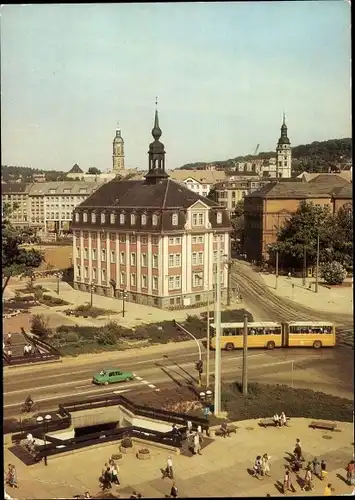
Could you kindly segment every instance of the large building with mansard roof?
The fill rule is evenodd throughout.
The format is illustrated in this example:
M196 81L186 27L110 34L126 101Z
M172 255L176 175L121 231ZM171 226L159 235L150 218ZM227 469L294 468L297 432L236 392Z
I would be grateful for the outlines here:
M215 280L218 238L220 239L220 252L229 257L231 226L227 210L168 177L165 167L165 149L160 139L161 133L157 110L152 133L154 139L149 148L149 168L144 180L120 180L116 178L101 187L76 208L72 223L73 241L74 287L88 292L93 285L95 294L120 297L120 291L125 291L128 301L165 308L193 305L213 300L213 288ZM221 259L221 273L222 291L226 293L228 269Z

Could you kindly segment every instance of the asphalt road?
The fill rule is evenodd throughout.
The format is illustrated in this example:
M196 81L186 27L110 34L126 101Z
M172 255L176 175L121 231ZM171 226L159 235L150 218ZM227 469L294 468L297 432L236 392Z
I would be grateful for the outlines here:
M197 359L196 346L193 342L185 342L173 348L142 349L136 353L123 352L114 356L115 361L105 361L105 356L97 355L80 360L65 360L61 363L17 368L4 370L4 410L5 418L18 417L20 406L30 393L33 400L39 403L41 412L58 408L58 404L72 400L88 398L119 391L128 396L138 390L154 391L168 386L172 389L180 383L185 383L197 377L195 363ZM268 383L286 383L295 387L310 388L353 399L353 350L343 347L318 350L303 348L276 349L272 351L249 349L248 362L249 381L256 381ZM135 381L100 387L93 385L91 381L93 374L105 367L132 370L136 376ZM242 362L242 349L229 352L222 352L222 369L224 381L232 381L241 380ZM214 372L214 353L211 352L211 373ZM205 358L206 349L202 350Z

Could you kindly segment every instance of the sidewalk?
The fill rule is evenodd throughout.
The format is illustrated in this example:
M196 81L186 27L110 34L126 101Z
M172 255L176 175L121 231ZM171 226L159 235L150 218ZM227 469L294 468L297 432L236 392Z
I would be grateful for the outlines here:
M277 289L275 289L276 277L272 274L260 274L263 281L276 295L283 298L287 298L299 304L313 309L319 311L342 313L345 315L353 315L353 286L348 286L332 288L328 288L320 283L317 294L314 290L314 279L307 278L305 287L302 283L302 278L289 278L285 276L278 276L278 282ZM312 283L312 289L307 288Z
M173 455L174 474L180 497L200 497L211 496L240 497L283 496L279 490L283 480L284 465L288 463L289 453L293 451L296 438L301 438L305 459L311 461L315 457L326 460L328 473L326 481L314 478L314 492L301 492L295 477L293 480L297 493L287 493L292 496L306 496L323 495L325 484L330 482L335 490L334 495L350 494L354 488L347 485L344 480L346 475L344 468L353 457L353 425L349 423L339 423L336 432L309 429L309 419L292 419L290 428L260 428L255 420L236 422L237 433L226 439L217 437L204 448L201 456L186 457L182 455ZM98 477L104 464L112 454L118 451L118 443L89 449L66 456L48 459L48 468L42 463L27 467L21 462L6 448L4 454L4 464L13 463L17 469L19 488L13 495L20 499L68 498L89 491L93 496L99 492ZM161 479L160 469L165 467L168 453L164 450L153 447L146 443L152 455L150 460L139 461L134 455L124 455L120 462L120 487L113 486L112 493L119 492L122 498L128 498L134 489L146 497L160 498L170 493L172 483L171 479ZM271 476L258 480L250 475L256 456L267 452L270 457ZM135 445L135 451L144 446ZM300 476L304 478L304 470Z

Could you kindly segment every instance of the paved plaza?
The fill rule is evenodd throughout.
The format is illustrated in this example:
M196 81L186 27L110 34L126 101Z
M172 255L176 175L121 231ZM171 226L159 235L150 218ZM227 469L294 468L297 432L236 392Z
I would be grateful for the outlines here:
M200 497L213 496L236 497L281 496L280 488L283 480L284 466L288 461L295 444L296 438L300 438L306 460L313 460L314 456L327 462L328 478L322 482L315 477L313 492L301 492L299 484L294 476L295 493L287 493L292 496L306 496L323 495L325 483L332 483L335 495L351 494L353 488L345 483L346 474L344 468L354 455L353 436L353 425L349 423L339 423L336 431L313 430L308 427L310 419L292 419L289 428L261 428L255 420L236 422L237 432L226 438L217 437L202 450L202 455L187 457L182 455L172 455L175 478L180 497ZM100 490L98 480L102 468L111 456L118 451L118 443L98 446L66 455L48 459L48 467L41 463L26 467L7 447L4 455L5 465L12 462L17 468L19 489L14 491L7 488L9 493L20 500L27 499L69 498L87 491L96 496ZM129 498L133 490L141 493L143 497L161 498L170 493L172 482L169 478L162 479L160 469L165 467L169 452L163 449L149 446L152 455L150 460L139 460L133 455L124 455L119 464L121 486L112 486L112 494L120 493L121 498ZM256 456L268 453L270 457L271 477L266 477L259 480L252 476L251 472ZM136 451L144 445L134 445ZM304 478L304 470L299 475Z

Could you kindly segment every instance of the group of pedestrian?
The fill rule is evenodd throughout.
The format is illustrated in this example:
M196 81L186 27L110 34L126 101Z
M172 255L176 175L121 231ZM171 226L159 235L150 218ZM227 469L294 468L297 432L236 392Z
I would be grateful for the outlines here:
M110 489L112 488L112 483L118 485L120 484L119 475L119 468L117 464L111 459L110 459L108 463L105 463L105 464L100 477L100 482L103 490Z
M10 487L14 488L18 488L17 475L16 469L14 465L10 464L8 465L8 469L6 477L6 482Z
M25 345L23 350L24 354L24 356L29 356L33 354L34 354L34 352L32 344L29 343Z
M197 454L202 455L201 451L203 442L203 434L201 425L198 425L197 430L193 431L192 425L192 421L188 421L187 424L187 431L188 449L193 450L193 454Z
M142 497L141 493L139 493L134 490L130 496L130 499L138 499L142 498Z
M271 457L266 453L265 452L263 456L259 455L256 458L253 469L254 469L254 476L258 479L259 479L264 476L270 476L270 459Z
M276 412L275 415L273 416L273 420L274 422L276 427L280 427L287 426L287 418L284 412L282 412L279 416Z

